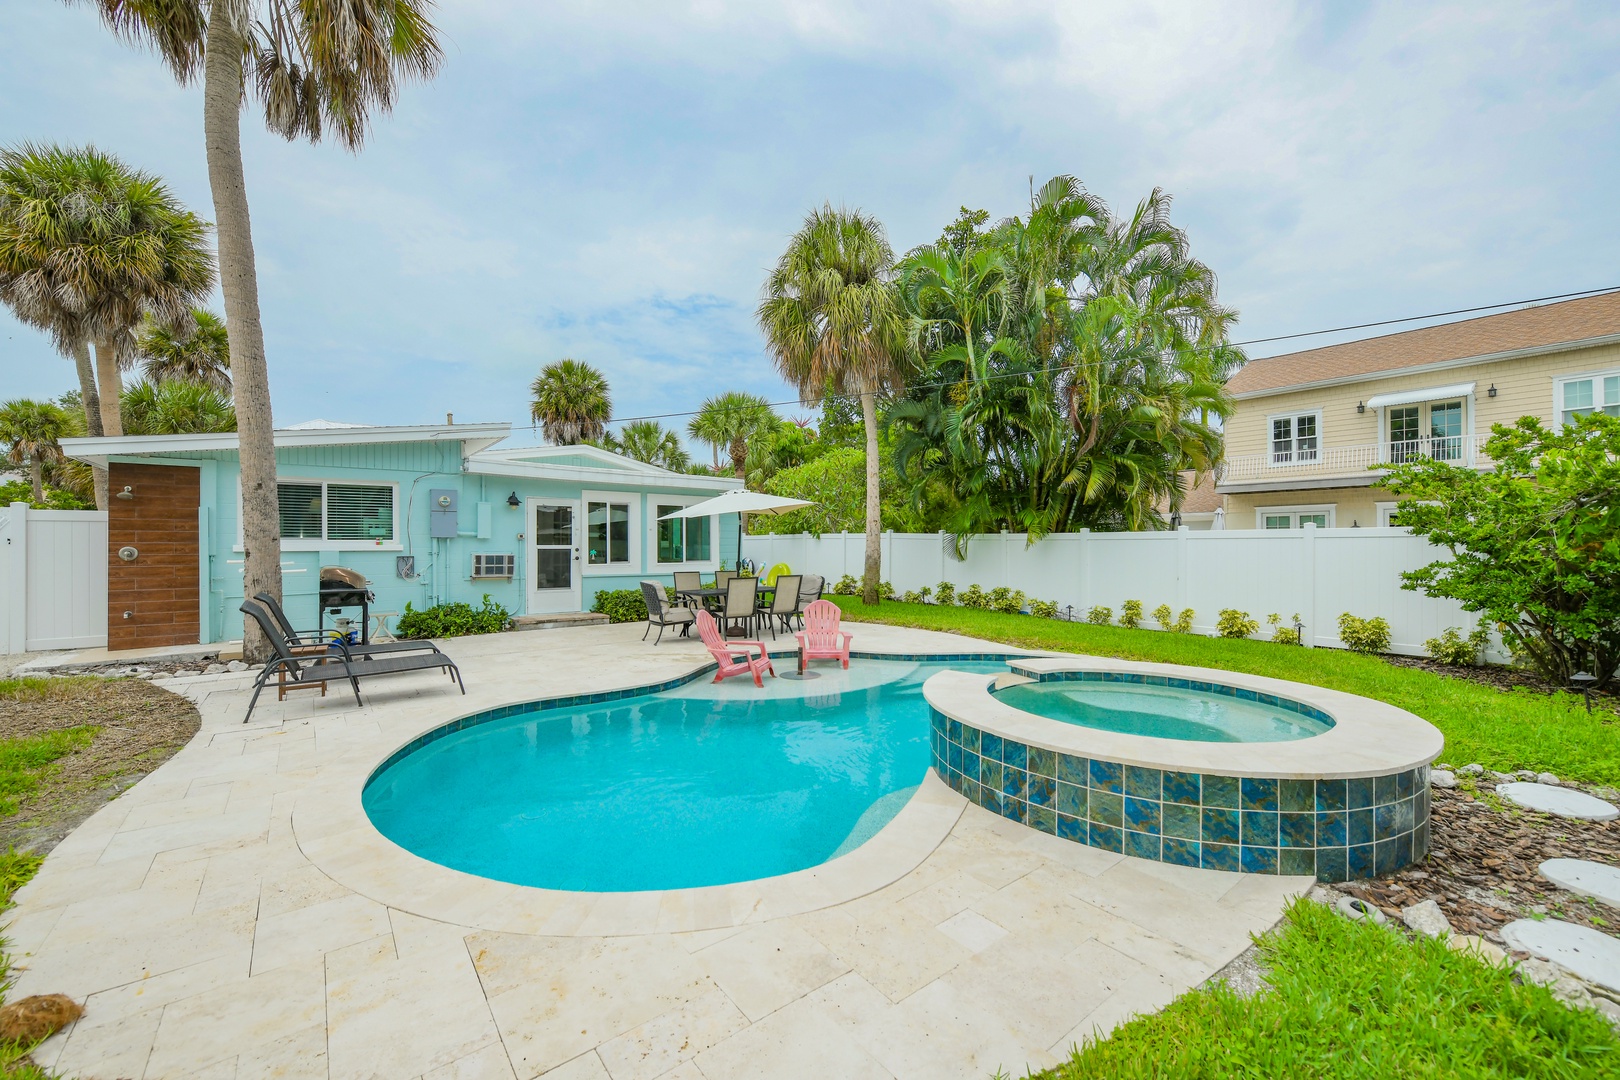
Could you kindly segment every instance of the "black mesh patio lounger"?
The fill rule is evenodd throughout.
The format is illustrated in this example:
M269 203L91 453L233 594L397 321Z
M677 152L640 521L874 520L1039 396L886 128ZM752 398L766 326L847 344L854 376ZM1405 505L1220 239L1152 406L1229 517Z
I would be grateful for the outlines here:
M309 645L295 652L279 632L265 606L253 600L247 600L239 607L243 614L257 622L277 655L258 674L244 723L248 722L259 696L272 677L282 676L286 688L321 685L323 696L325 681L332 679L347 679L353 688L357 705L363 705L359 690L359 679L364 678L428 670L446 671L465 695L465 687L456 664L442 651L403 653L390 656L351 656L336 645L317 655Z
M426 652L442 652L433 642L425 640L396 641L355 644L329 637L323 637L320 631L299 631L294 628L280 604L269 594L261 592L254 597L267 611L290 647L296 650L339 644L347 655L365 657L395 653Z

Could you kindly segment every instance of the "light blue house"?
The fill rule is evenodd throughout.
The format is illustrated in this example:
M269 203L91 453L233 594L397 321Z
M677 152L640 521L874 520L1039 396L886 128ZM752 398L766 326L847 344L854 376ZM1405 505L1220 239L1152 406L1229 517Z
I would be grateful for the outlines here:
M598 591L632 588L644 577L670 582L675 570L715 571L736 548L736 515L667 522L658 517L740 486L735 479L678 474L589 446L498 448L511 432L508 424L357 426L319 421L275 431L286 609L299 626L315 625L321 567L341 566L365 575L376 597L371 611L396 612L450 600L479 604L486 593L518 616L589 610ZM230 641L241 636L242 569L239 464L235 434L74 439L63 442L70 456L109 467L109 648Z

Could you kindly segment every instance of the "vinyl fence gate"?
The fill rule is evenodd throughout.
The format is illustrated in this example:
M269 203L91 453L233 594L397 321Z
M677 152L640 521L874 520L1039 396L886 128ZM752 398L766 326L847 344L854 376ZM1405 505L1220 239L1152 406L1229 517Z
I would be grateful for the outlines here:
M43 650L103 647L107 644L108 538L107 513L99 511L33 510L24 502L0 508L0 654Z

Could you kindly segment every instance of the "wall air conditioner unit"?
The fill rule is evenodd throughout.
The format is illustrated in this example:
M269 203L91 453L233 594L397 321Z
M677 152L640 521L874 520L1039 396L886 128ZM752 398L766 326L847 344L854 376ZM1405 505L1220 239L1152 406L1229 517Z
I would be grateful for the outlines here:
M515 572L515 554L500 554L478 553L473 555L472 578L476 579L487 578L512 578Z

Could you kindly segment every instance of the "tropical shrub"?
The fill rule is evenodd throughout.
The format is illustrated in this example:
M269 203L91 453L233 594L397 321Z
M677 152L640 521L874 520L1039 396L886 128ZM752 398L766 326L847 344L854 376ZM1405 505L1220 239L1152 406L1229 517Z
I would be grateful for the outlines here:
M1038 618L1057 619L1059 612L1059 605L1056 601L1038 600L1031 600L1029 604L1031 615Z
M1300 645L1300 632L1294 626L1301 620L1298 614L1294 614L1289 624L1284 624L1281 615L1277 613L1273 613L1267 616L1266 623L1274 628L1273 632L1272 641L1281 644Z
M1563 686L1575 672L1588 671L1606 685L1620 664L1620 498L1620 419L1595 412L1568 426L1549 431L1534 417L1523 417L1512 427L1497 425L1483 450L1496 465L1488 472L1426 458L1394 467L1381 484L1402 499L1400 522L1453 556L1402 574L1404 587L1455 600L1498 627L1505 644L1547 680Z
M924 586L918 590L909 590L902 595L901 600L907 603L926 603L931 593L931 588Z
M1096 625L1111 625L1113 621L1113 613L1111 608L1103 605L1096 605L1091 608L1086 616L1089 623Z
M943 606L953 606L956 602L956 590L954 584L948 581L940 581L936 587L935 592L935 598L937 603Z
M878 594L880 599L893 599L896 595L894 587L890 582L880 580L878 586Z
M639 589L625 589L621 590L603 590L596 593L591 612L608 614L610 623L640 622L648 619L648 612L645 599Z
M1475 666L1480 663L1481 655L1489 644L1489 630L1486 623L1482 622L1465 639L1459 628L1448 627L1438 637L1427 639L1424 644L1425 649L1436 662L1453 666Z
M443 603L417 611L409 601L396 623L395 636L404 639L442 638L499 632L507 628L511 620L511 613L501 605L492 601L490 594L484 594L482 608L475 608L465 602Z
M860 582L851 575L844 574L830 590L834 595L857 595L860 591Z
M1391 629L1387 620L1381 617L1362 619L1346 611L1340 615L1338 622L1340 639L1349 650L1365 653L1379 653L1387 650L1391 640Z
M1025 595L1021 590L1015 591L1007 587L997 587L990 591L988 599L990 609L1000 612L1011 614L1021 614L1025 605L1026 599Z
M1138 600L1127 600L1123 603L1118 625L1126 628L1135 629L1140 627L1143 617L1143 603Z
M958 598L961 605L965 607L977 609L987 609L989 605L988 598L979 585L973 583L960 593Z
M1217 633L1219 637L1233 639L1247 638L1258 631L1260 623L1246 612L1235 609L1221 609L1217 623Z
M1195 614L1194 609L1186 608L1181 611L1177 617L1173 628L1176 633L1190 634L1193 629Z
M1160 604L1152 613L1162 630L1172 632L1176 629L1175 616L1172 608L1167 604Z

